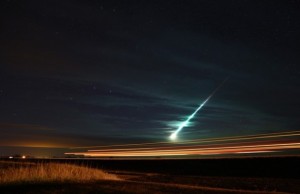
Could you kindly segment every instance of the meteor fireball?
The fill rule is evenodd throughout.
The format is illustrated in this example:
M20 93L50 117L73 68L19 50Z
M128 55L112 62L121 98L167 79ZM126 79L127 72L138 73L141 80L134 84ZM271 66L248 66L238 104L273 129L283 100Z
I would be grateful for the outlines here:
M201 105L200 103L200 105L188 118L188 119L181 123L177 129L177 130L172 133L169 137L171 140L175 140L177 139L177 135L183 128L187 126L189 122L197 113L209 100L226 81L227 81L228 77L212 92L212 95L211 93Z

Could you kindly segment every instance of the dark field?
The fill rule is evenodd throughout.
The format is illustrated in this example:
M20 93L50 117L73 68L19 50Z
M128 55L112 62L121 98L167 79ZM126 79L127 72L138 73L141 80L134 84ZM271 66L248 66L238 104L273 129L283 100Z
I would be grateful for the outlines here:
M78 183L73 183L72 181L62 182L49 182L2 184L0 188L1 193L300 193L300 158L298 157L271 157L269 158L247 158L225 159L186 159L182 160L176 159L138 160L119 160L81 159L52 159L46 160L32 159L20 160L21 162L42 163L52 162L73 164L86 166L97 169L101 169L111 174L115 174L122 180L100 180Z

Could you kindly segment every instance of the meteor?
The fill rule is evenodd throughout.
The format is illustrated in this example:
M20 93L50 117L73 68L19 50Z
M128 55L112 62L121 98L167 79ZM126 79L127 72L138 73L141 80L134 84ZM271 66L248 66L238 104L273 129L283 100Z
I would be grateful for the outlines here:
M175 131L168 137L172 140L176 140L177 139L177 135L183 128L187 126L189 122L197 113L209 100L217 91L218 89L222 87L223 84L227 81L229 77L227 77L211 94L207 97L205 101L201 104L200 105L188 118L188 119L180 124L176 131Z

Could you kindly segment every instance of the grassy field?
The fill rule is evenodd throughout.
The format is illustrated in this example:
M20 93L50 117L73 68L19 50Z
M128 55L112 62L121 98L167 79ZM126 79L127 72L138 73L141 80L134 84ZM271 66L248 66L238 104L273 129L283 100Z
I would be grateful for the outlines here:
M102 193L140 193L144 194L161 193L247 193L300 193L300 181L296 179L260 178L226 177L199 176L172 175L157 173L150 173L126 171L112 171L106 172L100 169L92 168L86 165L73 164L67 163L39 162L15 161L0 161L0 194L21 193L39 193L43 194L62 193L67 194Z
M36 163L0 162L1 166L0 173L0 184L4 184L25 183L35 183L58 182L86 182L100 180L120 180L116 175L105 173L104 171L83 166L71 164L51 163Z

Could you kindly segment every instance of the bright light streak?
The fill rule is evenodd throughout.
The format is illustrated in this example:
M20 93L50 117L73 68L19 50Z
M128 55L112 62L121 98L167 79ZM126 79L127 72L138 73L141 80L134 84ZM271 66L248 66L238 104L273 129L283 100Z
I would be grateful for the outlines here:
M255 139L280 138L278 137L291 137L300 136L300 131L286 131L288 132L283 132L267 133L254 135L238 136L226 137L216 138L212 138L198 139L176 142L176 144L194 144L215 142L234 141L250 140ZM127 144L107 145L95 146L75 147L70 147L70 149L99 148L105 148L110 147L108 148L117 147L122 147L143 146L155 146L164 145L168 145L170 144L169 140L164 142L147 143Z
M64 153L66 154L79 155L95 157L135 157L158 156L168 156L191 155L203 155L226 154L238 154L253 153L274 152L289 149L300 149L300 143L289 142L287 143L278 143L264 144L246 145L222 146L223 147L216 146L201 148L194 147L181 149L156 149L140 151L133 150L131 151L117 151L111 150L111 152L103 152L99 151L95 152L82 152Z
M177 139L177 135L183 128L187 126L189 122L196 114L205 104L211 97L213 95L210 95L198 108L194 111L192 115L189 116L187 120L182 123L181 124L176 131L171 134L170 137L171 140L175 140Z
M228 77L212 92L212 94L208 96L206 100L189 116L187 120L181 123L179 127L178 126L177 130L172 133L169 137L171 140L175 140L177 139L177 135L183 128L187 126L189 122L197 113L209 100L217 91L223 84L227 81Z
M238 154L247 154L260 153L264 153L275 152L277 151L270 151L266 150L264 151L255 151L241 152L235 152Z
M66 153L64 154L78 155L90 157L138 157L171 156L206 155L235 154L249 154L275 152L283 152L290 150L300 149L300 143L298 138L300 134L300 131L292 131L288 132L271 133L243 136L235 136L231 137L215 138L193 141L186 141L183 145L182 142L177 145L171 144L163 144L161 143L148 145L150 144L134 144L130 146L127 145L123 147L117 146L117 148L114 147L95 150L89 150L86 152L78 152Z

